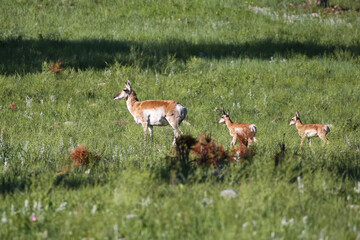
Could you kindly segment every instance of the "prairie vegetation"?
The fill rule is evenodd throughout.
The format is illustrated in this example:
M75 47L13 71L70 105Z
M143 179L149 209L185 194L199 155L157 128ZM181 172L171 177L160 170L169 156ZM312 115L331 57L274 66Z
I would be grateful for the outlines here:
M298 239L356 239L360 237L360 107L360 28L359 1L336 0L331 2L349 10L335 12L303 4L307 1L254 0L250 1L217 0L165 1L70 1L20 1L3 0L0 9L0 215L0 239ZM217 145L225 146L221 151L222 156L231 155L229 130L218 122L221 115L216 109L230 109L232 121L254 123L257 128L256 139L250 157L236 161L225 161L221 164L196 164L207 161L190 154L181 165L169 165L176 156L171 146L172 136L170 127L154 127L154 142L148 141L144 144L142 127L136 124L123 101L112 101L113 96L123 88L126 78L130 80L140 100L176 100L188 108L187 118L181 128L185 135L192 135L194 143L206 132ZM331 132L327 136L331 144L324 146L319 138L313 140L311 149L306 146L299 147L301 139L295 127L287 125L297 110L301 112L303 123L332 124ZM77 156L90 156L88 164L69 164L73 150L80 145L84 149ZM226 198L220 193L231 188L236 194Z

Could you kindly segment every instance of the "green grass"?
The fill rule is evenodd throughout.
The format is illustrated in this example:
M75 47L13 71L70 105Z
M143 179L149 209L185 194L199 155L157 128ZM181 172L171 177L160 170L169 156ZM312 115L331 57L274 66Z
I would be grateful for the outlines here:
M329 1L353 10L337 15L324 13L321 8L304 8L301 1L196 1L3 1L0 12L0 142L0 239L117 239L297 239L357 239L360 233L360 196L358 192L360 177L360 111L358 106L360 101L360 47L358 1ZM231 137L225 126L217 123L221 115L214 108L230 109L231 120L256 124L258 129L255 157L243 164L233 164L220 169L198 168L182 183L170 183L158 173L166 167L166 157L171 154L172 131L170 127L154 127L154 142L143 143L142 127L135 123L124 102L111 100L124 86L126 79L130 80L140 99L175 99L188 108L187 124L182 125L183 132L198 137L205 131L229 150ZM313 148L301 147L296 127L287 125L297 110L304 123L333 124L328 137L331 143L323 148L321 139L313 139ZM101 153L102 160L98 166L87 169L74 169L67 175L57 175L57 171L67 165L71 149L82 143L95 153ZM279 166L273 166L282 142L286 144L286 151ZM220 196L221 191L230 188L238 192L238 198L227 199ZM51 63L62 61L64 70L56 75L50 71ZM11 110L10 105L15 100L17 109ZM36 215L37 221L29 221L32 215ZM214 201L207 205L205 198Z

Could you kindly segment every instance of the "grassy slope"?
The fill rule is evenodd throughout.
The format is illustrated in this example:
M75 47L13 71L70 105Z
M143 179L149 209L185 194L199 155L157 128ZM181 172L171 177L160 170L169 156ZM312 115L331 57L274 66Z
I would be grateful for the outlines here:
M55 3L44 1L34 3L6 1L0 11L0 71L1 115L0 126L3 131L0 150L1 162L8 161L7 167L1 166L0 185L1 189L0 210L8 221L0 229L1 238L87 238L123 237L127 239L150 238L228 238L295 238L301 235L307 238L357 238L359 222L358 210L350 209L349 204L359 204L359 196L354 190L359 179L359 104L360 98L359 71L359 22L357 13L347 13L340 16L312 15L310 11L302 9L293 10L288 4L263 1L247 3L238 1L123 1L116 2L60 1ZM142 128L134 123L123 102L112 102L112 96L119 91L127 78L131 80L140 99L176 99L189 108L188 121L191 125L181 127L185 132L197 136L207 130L220 143L228 146L231 139L225 126L216 124L220 116L212 111L217 107L230 108L232 120L255 123L259 128L257 154L249 166L236 165L227 169L221 182L212 176L205 182L180 185L170 185L155 177L152 171L158 169L165 155L170 151L171 128L155 128L155 146L142 146ZM102 152L106 161L88 174L78 169L63 181L55 178L55 172L64 165L71 149L78 144L85 144L95 152ZM295 111L301 111L303 123L333 123L329 137L331 144L323 149L319 139L313 141L313 152L307 148L299 149L300 140L294 128L287 125ZM273 157L278 151L284 132L287 150L285 162L276 170L273 166ZM58 77L49 71L50 63L61 59L65 69ZM219 191L231 187L240 193L237 199L222 199ZM254 6L271 6L276 12L262 9L256 15ZM9 111L9 104L15 100L17 104L17 111ZM208 206L202 202L204 198L214 199L213 203ZM66 210L56 211L62 202L67 202ZM34 211L38 222L30 222L29 218ZM124 125L115 125L117 120L130 122ZM345 146L347 136L351 144L350 148ZM128 214L136 214L136 218L129 218ZM43 204L41 209L35 202Z

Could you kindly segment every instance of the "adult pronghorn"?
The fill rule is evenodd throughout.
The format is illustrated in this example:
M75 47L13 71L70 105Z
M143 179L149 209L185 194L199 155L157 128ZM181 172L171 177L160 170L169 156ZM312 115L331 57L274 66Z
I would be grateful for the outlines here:
M326 137L327 133L329 133L330 129L328 125L316 124L303 124L300 119L300 115L299 112L296 112L294 117L293 117L289 123L289 125L296 125L298 132L301 137L301 142L300 146L302 146L305 138L308 137L309 148L310 146L311 148L311 137L315 137L317 136L320 138L327 144L329 143L327 138Z
M253 124L240 123L232 122L229 116L229 111L228 109L226 114L223 108L222 112L223 111L222 115L219 121L219 123L225 122L228 129L229 129L230 133L230 134L233 138L231 142L232 147L233 145L234 147L238 138L245 140L249 146L252 142L256 142L256 138L255 136L257 131L257 127Z
M182 105L178 102L173 100L154 100L138 101L137 96L135 92L131 87L130 81L128 79L126 84L125 82L125 88L118 94L114 98L113 100L126 99L127 107L134 119L137 124L142 124L144 132L144 137L146 140L146 130L149 130L151 138L153 138L153 126L164 126L170 124L174 131L174 135L173 146L175 143L176 139L182 131L179 128L180 123L185 119L187 112L187 108Z

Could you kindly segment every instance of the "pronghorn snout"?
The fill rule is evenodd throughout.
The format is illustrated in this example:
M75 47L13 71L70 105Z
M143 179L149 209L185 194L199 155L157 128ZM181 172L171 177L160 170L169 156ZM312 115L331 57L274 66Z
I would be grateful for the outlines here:
M113 100L119 100L120 99L119 96L120 98L120 93L119 93L113 97Z

